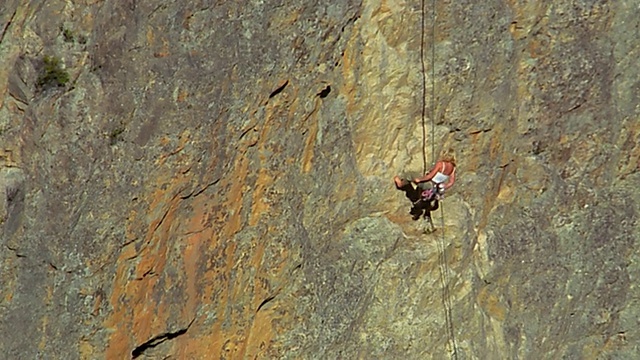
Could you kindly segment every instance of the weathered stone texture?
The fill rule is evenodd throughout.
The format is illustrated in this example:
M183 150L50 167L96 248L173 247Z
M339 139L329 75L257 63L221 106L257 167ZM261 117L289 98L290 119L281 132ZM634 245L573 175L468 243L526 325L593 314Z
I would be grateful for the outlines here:
M0 3L0 334L0 353L7 358L121 359L126 358L234 359L447 358L455 348L458 359L525 358L633 358L640 350L638 310L640 179L638 36L640 9L635 1L389 1L385 0L311 1L8 1ZM455 150L459 179L434 217L436 232L424 233L425 221L411 221L407 199L393 188L391 176L402 171L419 171L447 149ZM38 81L47 69L44 55L59 59L69 81L44 86Z

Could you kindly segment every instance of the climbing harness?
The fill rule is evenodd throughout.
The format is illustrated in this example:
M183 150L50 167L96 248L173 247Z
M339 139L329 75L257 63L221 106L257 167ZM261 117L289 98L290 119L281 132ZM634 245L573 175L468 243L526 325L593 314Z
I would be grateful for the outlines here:
M424 201L436 200L440 200L444 199L444 187L440 186L434 186L429 189L425 190L421 193L421 199Z
M428 202L434 200L440 200L444 199L445 192L444 187L439 184L432 184L432 187L421 192L421 196L419 200L417 201L421 201Z
M420 197L414 202L413 203L414 208L416 207L422 209L430 209L430 205L433 200L439 200L438 196L438 192L432 186L432 188L425 190L422 191Z
M424 201L428 201L432 200L435 196L435 193L434 188L430 188L432 189L424 190L421 194L421 200Z

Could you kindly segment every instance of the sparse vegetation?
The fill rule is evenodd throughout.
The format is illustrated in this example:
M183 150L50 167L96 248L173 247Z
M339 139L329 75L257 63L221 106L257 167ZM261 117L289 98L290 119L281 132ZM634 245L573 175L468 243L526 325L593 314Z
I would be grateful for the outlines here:
M65 42L72 43L86 44L87 40L87 38L83 35L78 35L72 30L61 25L60 29L62 33Z
M37 83L38 87L42 89L46 88L55 87L60 87L64 86L69 80L69 75L67 71L62 68L61 61L60 59L54 56L49 56L45 55L43 59L43 67L40 75L38 78Z
M75 38L73 31L67 28L63 27L61 27L62 32L64 39L65 42L74 42Z
M114 145L118 142L123 140L122 134L124 133L125 129L126 128L122 125L114 129L109 133L109 137L110 145Z

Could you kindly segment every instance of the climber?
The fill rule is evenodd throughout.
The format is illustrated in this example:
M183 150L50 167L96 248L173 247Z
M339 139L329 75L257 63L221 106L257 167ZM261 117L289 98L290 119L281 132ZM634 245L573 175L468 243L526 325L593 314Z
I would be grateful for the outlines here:
M443 197L445 191L449 189L455 183L455 173L456 167L454 158L449 156L444 158L436 163L430 172L422 177L416 178L413 181L418 184L428 181L431 181L438 190L438 194Z
M455 171L456 167L453 155L445 155L436 163L430 172L423 176L414 178L410 177L402 178L398 176L393 177L396 188L405 192L406 196L413 204L410 214L413 215L413 219L416 220L421 216L424 210L424 217L430 219L430 212L436 210L439 206L438 201L444 198L445 191L453 186L455 179ZM414 188L411 182L412 180L417 186ZM424 184L430 181L431 186Z

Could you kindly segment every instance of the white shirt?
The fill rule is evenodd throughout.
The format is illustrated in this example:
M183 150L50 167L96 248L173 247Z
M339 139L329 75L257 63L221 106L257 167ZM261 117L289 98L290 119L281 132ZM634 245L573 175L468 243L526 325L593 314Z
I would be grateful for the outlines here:
M443 173L445 169L445 165L446 164L442 163L442 170L437 172L433 177L431 180L433 183L437 184L441 184L447 182L449 179L449 175L446 175Z
M439 184L447 182L449 180L449 176L444 174L440 172L437 172L433 177L431 180L433 182L437 184Z

